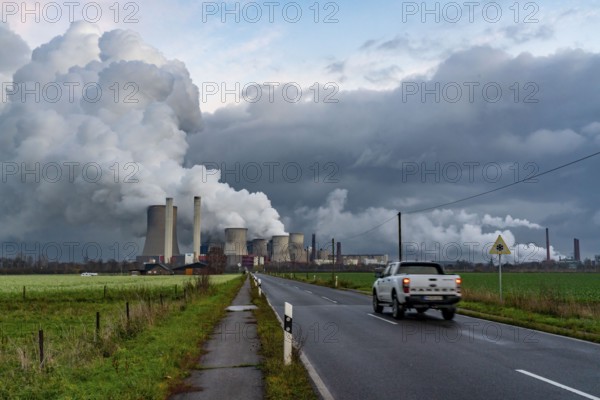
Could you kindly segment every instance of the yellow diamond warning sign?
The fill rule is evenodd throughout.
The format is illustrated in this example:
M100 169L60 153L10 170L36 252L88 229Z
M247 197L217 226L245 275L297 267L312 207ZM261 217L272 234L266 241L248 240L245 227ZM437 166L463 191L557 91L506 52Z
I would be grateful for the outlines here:
M510 255L511 253L508 247L501 236L502 235L499 235L496 241L493 245L489 252L489 254L499 254Z

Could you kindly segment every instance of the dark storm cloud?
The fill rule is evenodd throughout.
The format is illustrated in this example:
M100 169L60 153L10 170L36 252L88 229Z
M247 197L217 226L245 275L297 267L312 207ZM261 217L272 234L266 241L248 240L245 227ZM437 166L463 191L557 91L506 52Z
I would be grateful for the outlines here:
M403 81L395 90L383 92L363 91L339 92L336 103L302 101L293 104L277 98L271 103L266 95L258 103L247 103L205 115L206 130L192 139L187 158L189 163L218 162L231 170L228 181L235 187L265 190L279 211L294 225L292 230L347 236L377 224L399 209L408 211L451 201L510 183L587 154L598 148L600 134L597 129L600 94L597 90L600 55L567 49L545 58L524 54L515 57L490 47L476 47L449 56L430 78L416 77ZM486 237L491 229L482 223L482 216L520 218L552 229L555 247L568 256L573 237L578 236L592 254L600 250L594 218L600 207L593 170L598 168L598 160L593 159L526 184L521 184L491 195L461 204L451 212L456 220L462 208L479 216L469 223L432 225L430 234L414 232L416 238ZM350 243L358 251L394 251L394 223ZM271 182L264 166L260 179L250 179L243 169L250 164L278 163ZM532 241L543 244L543 230L534 229L513 239L521 243ZM303 171L298 182L285 175L285 163L297 163ZM420 214L412 217L428 226L422 219L431 214ZM235 173L235 163L240 163L239 173Z

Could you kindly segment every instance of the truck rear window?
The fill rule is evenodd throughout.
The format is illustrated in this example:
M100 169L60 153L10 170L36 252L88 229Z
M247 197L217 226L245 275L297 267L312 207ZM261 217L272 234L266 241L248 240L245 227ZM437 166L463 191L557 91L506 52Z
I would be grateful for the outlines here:
M436 266L401 266L398 270L397 274L414 274L435 275L440 274L440 272Z

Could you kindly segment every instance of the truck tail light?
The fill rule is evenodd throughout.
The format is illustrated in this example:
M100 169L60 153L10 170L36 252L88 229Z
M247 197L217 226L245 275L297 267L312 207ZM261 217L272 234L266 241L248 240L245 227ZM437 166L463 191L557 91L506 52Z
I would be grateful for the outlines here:
M461 292L461 288L462 280L461 278L457 278L455 279L456 285L456 289L459 294Z
M410 289L410 278L403 278L402 282L403 292L407 294L409 293Z

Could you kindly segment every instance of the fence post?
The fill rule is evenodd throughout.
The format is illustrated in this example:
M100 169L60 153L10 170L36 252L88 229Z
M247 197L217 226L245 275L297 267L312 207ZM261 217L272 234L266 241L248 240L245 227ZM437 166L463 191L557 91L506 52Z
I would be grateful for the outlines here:
M40 363L40 368L44 367L43 366L44 360L44 335L43 330L39 330L38 335L39 343Z
M99 338L100 326L100 312L96 312L96 320L95 337L94 339L95 343Z
M293 338L292 331L293 307L290 303L285 302L284 335L284 365L290 365L292 360L292 342Z
M130 319L130 313L129 302L126 302L126 314L127 322L129 325Z

